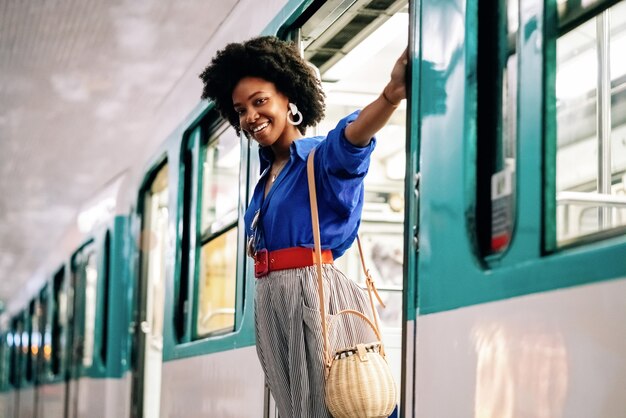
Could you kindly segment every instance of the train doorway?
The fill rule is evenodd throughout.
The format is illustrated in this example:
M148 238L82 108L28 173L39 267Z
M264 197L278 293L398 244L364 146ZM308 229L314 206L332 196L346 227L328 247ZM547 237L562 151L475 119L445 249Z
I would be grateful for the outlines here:
M319 71L326 97L325 117L316 128L314 134L324 135L335 127L338 121L356 110L361 109L379 96L387 82L394 64L409 43L409 5L407 0L371 1L337 1L325 1L314 13L305 13L293 26L288 36L299 44L305 59ZM405 251L407 225L405 213L406 201L414 199L413 186L406 187L407 173L412 172L412 154L407 145L407 101L402 102L387 124L376 136L377 144L372 155L368 174L365 178L365 199L359 232L366 262L386 308L378 307L385 348L399 390L406 368L403 334L406 330L406 297L407 269ZM334 263L348 276L366 287L356 244Z
M72 258L71 265L71 278L68 290L68 321L69 325L68 336L69 358L67 388L66 393L66 417L75 418L84 413L87 406L80 404L80 385L83 370L92 365L94 344L94 329L96 325L96 294L98 275L96 252L93 244L89 243L78 251Z
M144 189L142 219L142 230L139 240L139 281L137 289L137 304L135 326L135 348L136 358L132 381L132 402L131 417L136 418L160 418L160 398L163 351L163 324L166 259L165 255L169 241L168 226L169 221L168 200L168 167L166 163L158 169L151 183Z

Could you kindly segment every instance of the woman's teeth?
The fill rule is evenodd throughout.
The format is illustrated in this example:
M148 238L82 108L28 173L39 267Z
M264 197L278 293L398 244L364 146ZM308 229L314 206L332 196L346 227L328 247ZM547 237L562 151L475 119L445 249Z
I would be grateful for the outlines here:
M253 128L253 133L257 133L269 125L269 122L266 122L258 126Z

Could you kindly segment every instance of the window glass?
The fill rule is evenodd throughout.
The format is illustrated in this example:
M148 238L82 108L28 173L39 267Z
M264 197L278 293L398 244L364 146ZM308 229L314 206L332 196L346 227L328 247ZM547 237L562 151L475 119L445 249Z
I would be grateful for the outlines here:
M626 2L621 2L595 16L559 37L557 41L556 95L557 123L556 197L557 243L561 245L571 243L583 236L626 225L626 55L622 53L626 48ZM562 24L567 16L581 6L569 0L559 8Z
M87 257L86 262L83 267L84 271L81 273L84 275L85 293L84 316L85 314L84 332L83 355L82 362L85 367L91 366L93 362L94 347L96 316L98 281L98 275L96 258L96 254L92 252Z
M237 245L238 229L235 224L238 218L240 154L241 150L240 140L233 128L224 125L211 135L203 152L201 201L202 205L201 241L200 260L198 268L196 323L196 335L201 336L232 331L235 327L237 266Z
M9 383L10 365L11 344L12 336L10 330L6 330L2 337L0 348L0 390L4 390Z
M183 149L181 157L181 161L183 182L182 190L179 190L183 198L183 212L182 216L183 228L180 246L181 259L180 268L180 273L175 288L175 300L173 320L174 320L174 330L178 342L188 341L187 328L189 309L189 293L191 264L189 255L192 244L192 236L196 236L195 230L196 226L196 210L194 210L196 193L194 193L195 168L197 164L197 153L193 153L196 149L199 135L201 128L197 127L194 131L187 139L186 145Z
M67 317L67 307L64 281L65 270L61 269L54 277L53 282L53 303L51 343L51 368L53 375L59 375L61 372L61 368L63 355L64 335L65 322Z
M108 230L105 237L103 267L104 272L102 290L103 294L102 301L102 306L101 313L102 311L101 328L101 335L100 358L105 366L107 362L109 329L109 316L110 294L109 288L110 286L110 262L111 242L110 233Z
M12 324L11 353L11 367L9 380L13 387L18 387L20 382L20 377L22 374L21 357L21 351L23 323L19 317L12 320Z
M240 140L232 127L220 129L218 133L214 138L210 139L205 151L203 168L202 199L202 224L201 229L202 233L214 234L224 227L237 219L239 186Z
M147 278L146 316L150 331L150 346L160 353L162 349L164 305L165 297L165 277L167 264L167 254L169 238L168 228L169 220L169 210L168 206L169 192L168 178L169 174L169 166L165 165L160 169L151 186L150 192L146 197L146 213L147 227L150 233L143 236L146 240L145 246L149 250L145 259L146 265L145 273Z
M199 299L197 323L197 332L200 336L222 331L234 331L235 319L236 280L237 240L237 227L231 229L208 242L201 248L201 256L199 282Z
M40 316L39 327L40 331L39 335L40 341L39 345L40 349L39 357L41 366L39 367L38 376L44 377L47 371L51 352L50 345L51 339L50 330L51 328L48 322L49 318L49 305L48 286L47 284L40 293Z
M0 391L4 390L9 383L10 366L11 366L10 360L12 340L12 335L10 330L5 330L1 337L0 346Z
M517 93L518 89L517 70L517 34L519 23L519 0L509 0L497 4L497 7L485 2L479 4L478 76L477 153L477 219L479 247L483 256L504 251L508 246L512 237L515 218L515 188L517 121Z
M4 390L5 386L5 381L6 363L5 359L6 347L6 335L0 332L0 391Z
M31 337L30 306L29 309L24 312L24 317L22 320L21 351L21 370L20 377L23 377L26 382L30 382L32 379L32 357L30 356L31 342Z
M27 354L27 363L26 378L28 382L32 382L36 374L37 360L39 351L40 333L39 329L40 317L40 313L41 309L38 300L32 300L29 306L29 351Z

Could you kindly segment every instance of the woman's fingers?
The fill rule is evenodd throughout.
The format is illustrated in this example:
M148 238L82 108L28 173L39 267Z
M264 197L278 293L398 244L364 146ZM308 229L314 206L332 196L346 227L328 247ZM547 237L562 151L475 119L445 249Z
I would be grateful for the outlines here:
M391 98L399 101L406 98L406 73L408 62L408 46L407 46L395 63L391 73L391 78L389 88L387 91L388 95L394 96Z
M398 59L398 61L400 61L405 65L409 64L408 63L408 45Z

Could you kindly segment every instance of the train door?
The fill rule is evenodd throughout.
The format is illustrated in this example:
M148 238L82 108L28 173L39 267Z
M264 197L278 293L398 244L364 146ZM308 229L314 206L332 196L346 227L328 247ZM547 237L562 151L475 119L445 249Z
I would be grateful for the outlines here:
M8 377L9 375L11 366L10 361L10 353L12 341L11 329L3 328L0 334L0 416L11 417L12 413L10 407L11 389Z
M168 165L161 166L143 192L142 201L142 231L139 244L140 250L140 271L137 289L137 301L136 320L137 326L135 346L136 360L133 374L132 401L132 418L158 418L160 413L160 399L163 352L163 329L164 293L167 245L169 241L168 226L169 219L168 204Z
M85 347L93 347L92 341L86 341L93 337L93 332L88 331L94 328L96 303L93 284L97 281L97 268L96 253L93 244L88 244L76 253L72 259L70 287L68 289L68 320L70 325L69 330L68 341L68 371L66 397L66 418L75 418L79 416L79 406L81 379L84 368L91 365L92 352L88 352Z
M37 404L36 378L37 362L40 341L39 324L40 307L38 297L29 303L27 311L28 313L27 324L28 336L28 343L27 350L23 351L26 356L26 369L24 383L24 388L22 392L20 407L20 416L27 418L31 418L35 416Z
M45 396L42 395L44 391L43 387L47 383L45 379L48 372L48 362L50 353L49 336L50 331L48 326L49 322L49 307L50 305L49 286L47 283L39 293L39 323L38 325L39 331L38 335L39 341L37 353L37 364L35 377L36 381L36 409L35 416L38 418L45 418Z
M22 338L24 326L22 315L20 314L13 318L11 322L12 337L11 360L11 366L9 380L14 389L13 396L9 401L11 406L8 410L12 413L8 417L19 418L20 385L20 379L23 374L22 359L22 346L23 342Z
M380 95L389 78L393 65L408 45L410 14L408 0L390 0L386 1L330 1L325 3L305 21L298 24L291 36L300 43L305 59L318 69L326 96L325 117L316 128L317 134L323 135L335 127L338 121L356 110L361 109ZM378 312L389 362L399 389L403 378L403 331L406 321L404 313L407 308L405 289L407 257L405 246L407 230L405 224L407 203L413 196L413 188L409 185L410 197L406 199L407 177L412 186L412 176L407 176L411 152L406 148L412 144L407 139L407 102L403 101L386 125L376 135L376 148L372 155L368 174L365 179L365 200L359 233L367 266L371 272L386 308L379 307ZM356 244L335 263L348 276L365 285L358 249Z
M625 353L626 229L626 148L623 140L626 129L626 68L623 51L626 40L626 2L514 0L497 2L422 0L421 5L421 78L420 101L421 169L419 291L417 324L415 416L548 417L593 417L624 416L626 402L614 389L626 380ZM434 91L427 81L438 77L440 90Z

